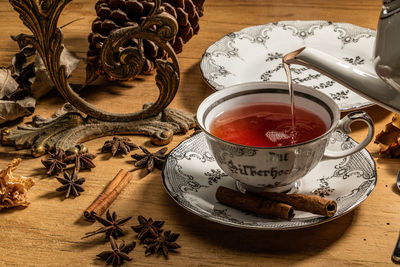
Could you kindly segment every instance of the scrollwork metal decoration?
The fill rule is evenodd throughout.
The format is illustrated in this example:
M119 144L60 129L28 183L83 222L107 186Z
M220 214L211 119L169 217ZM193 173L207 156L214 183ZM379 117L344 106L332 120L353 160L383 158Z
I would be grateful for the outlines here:
M161 0L154 0L155 4L148 17L138 26L126 27L113 31L104 43L101 49L101 57L102 67L109 76L119 80L131 79L140 73L145 59L143 54L142 43L143 39L151 41L161 48L165 50L171 62L167 60L156 60L156 67L157 73L155 78L159 93L158 99L153 103L144 105L142 110L126 114L120 114L101 110L84 100L72 90L67 80L66 69L60 62L60 58L63 47L63 35L57 24L62 11L71 0L9 0L14 9L18 12L23 23L29 28L33 35L22 35L19 41L20 46L30 45L36 48L41 57L50 77L58 91L72 106L64 106L53 118L47 119L35 117L30 126L22 126L15 130L2 130L2 144L13 145L19 148L31 147L33 156L39 156L48 151L56 148L71 149L76 152L78 143L98 137L113 134L146 134L152 136L152 142L156 144L163 144L168 143L175 132L185 132L195 126L194 116L190 114L176 110L168 109L173 118L160 115L166 113L166 108L174 98L178 89L180 80L179 64L175 53L169 42L177 33L178 25L174 18L160 8ZM139 40L139 47L124 47L125 42L133 38ZM73 133L79 129L79 133Z

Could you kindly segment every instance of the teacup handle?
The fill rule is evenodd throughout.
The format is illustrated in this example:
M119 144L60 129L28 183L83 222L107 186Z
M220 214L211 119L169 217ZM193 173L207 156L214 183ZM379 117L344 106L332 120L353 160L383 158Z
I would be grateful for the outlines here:
M338 125L336 130L348 134L352 132L350 126L353 122L357 121L361 121L365 122L368 126L368 131L367 135L363 141L355 146L351 148L344 151L330 151L327 149L324 154L325 157L332 158L342 158L357 152L361 150L367 146L371 141L374 135L374 128L373 121L367 113L363 111L356 111L348 114L339 121Z

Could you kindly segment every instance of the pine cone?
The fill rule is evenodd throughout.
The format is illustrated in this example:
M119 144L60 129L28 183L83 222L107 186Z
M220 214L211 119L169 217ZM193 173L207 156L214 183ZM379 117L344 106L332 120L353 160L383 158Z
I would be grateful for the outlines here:
M87 64L96 70L96 74L108 77L101 67L100 50L107 37L114 31L121 28L140 24L148 15L154 6L154 2L146 0L98 0L95 6L97 17L92 24L92 31L88 37L89 44L89 49L87 53ZM198 33L199 29L199 19L203 14L203 5L205 0L164 0L162 4L166 12L173 16L178 21L178 32L176 36L170 43L177 54L182 52L183 45L191 39L193 35ZM143 40L143 46L144 54L146 59L142 71L143 74L149 74L154 68L154 63L156 59L165 59L167 55L165 51L157 46L152 41ZM125 45L136 47L138 43L137 39L132 39Z

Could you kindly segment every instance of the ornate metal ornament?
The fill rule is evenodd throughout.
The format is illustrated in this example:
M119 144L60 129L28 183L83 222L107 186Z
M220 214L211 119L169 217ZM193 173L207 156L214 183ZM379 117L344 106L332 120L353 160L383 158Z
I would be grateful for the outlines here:
M158 145L163 145L168 143L172 140L174 133L184 133L196 125L192 115L179 110L167 108L155 116L146 119L129 122L113 122L101 121L85 115L71 105L67 103L50 118L44 118L38 115L34 116L31 123L19 126L16 130L10 130L6 129L2 131L2 144L15 146L17 149L30 148L33 156L37 157L43 155L49 149L56 149L60 148L73 153L83 152L88 149L83 145L79 145L81 142L107 135L122 134L141 134L151 136L151 142ZM144 110L150 106L145 104Z
M165 60L156 60L156 67L157 72L155 79L160 94L154 103L144 105L142 109L133 113L121 114L101 110L84 100L72 90L67 80L66 69L60 62L61 53L64 47L62 42L63 38L62 32L57 26L59 17L63 9L72 0L8 0L18 13L25 26L29 28L33 35L23 35L19 42L20 47L30 45L37 49L42 58L51 79L60 93L71 105L67 104L48 120L36 115L30 124L21 126L14 130L2 129L2 144L15 146L19 148L32 148L32 156L39 156L50 150L61 148L68 150L76 151L77 147L85 150L84 146L77 146L78 143L102 136L117 134L143 134L151 136L151 141L156 144L165 144L172 140L173 133L184 132L195 126L194 115L177 110L166 109L175 96L179 86L180 78L179 64L175 53L169 42L177 33L178 25L174 18L160 8L161 0L154 0L155 5L149 16L138 26L125 27L114 31L104 43L101 49L101 57L102 67L109 76L121 80L132 79L140 73L144 62L141 40L145 39L153 42L158 46L166 51L171 61ZM139 47L124 47L125 43L132 38L139 39Z

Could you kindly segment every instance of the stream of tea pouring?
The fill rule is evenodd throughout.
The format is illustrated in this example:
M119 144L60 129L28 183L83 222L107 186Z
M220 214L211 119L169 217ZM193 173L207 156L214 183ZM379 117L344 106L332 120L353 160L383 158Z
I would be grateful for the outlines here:
M294 92L294 91L292 83L292 77L290 67L290 63L289 65L286 61L285 63L285 58L282 58L282 61L284 69L286 74L288 85L290 99L291 113L291 122L292 130L291 134L292 144L296 143L295 142L296 128L295 109ZM266 136L268 134L267 132Z

